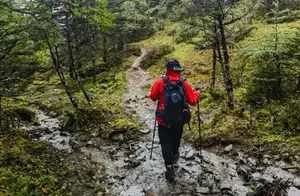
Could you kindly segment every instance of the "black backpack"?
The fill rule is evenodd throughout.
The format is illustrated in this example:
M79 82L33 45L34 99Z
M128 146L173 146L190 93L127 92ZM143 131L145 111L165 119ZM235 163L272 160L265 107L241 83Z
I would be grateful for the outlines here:
M164 106L161 110L157 110L157 116L165 123L167 127L170 127L182 124L189 122L191 116L189 110L188 104L186 99L185 88L183 84L185 80L184 78L180 78L177 82L171 83L168 78L169 77L164 76L161 77L164 81Z

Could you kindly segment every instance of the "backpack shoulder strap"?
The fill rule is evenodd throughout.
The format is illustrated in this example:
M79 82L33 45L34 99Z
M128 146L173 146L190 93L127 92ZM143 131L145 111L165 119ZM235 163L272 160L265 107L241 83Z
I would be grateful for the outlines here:
M169 84L170 83L168 77L164 75L161 76L161 77L163 80L165 84Z
M177 81L177 84L183 84L183 83L186 79L182 77Z

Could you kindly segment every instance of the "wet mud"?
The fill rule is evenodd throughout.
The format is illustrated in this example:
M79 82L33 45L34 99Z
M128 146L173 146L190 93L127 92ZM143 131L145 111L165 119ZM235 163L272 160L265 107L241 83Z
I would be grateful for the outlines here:
M88 138L80 142L76 141L77 137L71 137L71 146L93 162L105 167L104 171L95 173L100 179L106 178L105 183L107 187L106 195L138 196L147 195L224 195L245 196L249 193L268 182L272 182L277 179L287 180L290 187L288 191L289 196L300 196L300 178L292 173L281 169L288 166L284 163L271 161L266 155L264 160L266 164L260 165L257 159L238 152L234 159L225 155L219 156L214 153L203 150L202 153L189 144L183 142L180 149L180 154L179 167L176 171L176 179L175 183L168 183L165 179L164 175L165 169L158 137L157 132L154 141L153 158L150 160L150 153L152 137L154 125L154 114L156 105L148 97L148 92L145 92L145 87L153 84L154 80L148 73L139 67L141 60L146 53L146 49L142 49L142 55L136 59L131 68L126 71L127 81L128 81L124 95L124 109L128 112L138 117L145 125L141 132L141 136L134 141L126 143L114 143L102 140L95 135ZM69 136L65 134L64 138L56 139L55 134L60 136L59 127L49 125L61 123L50 119L44 118L42 113L39 118L41 124L40 128L47 127L52 131L52 136L44 135L38 139L49 142L59 149L70 149L69 140ZM30 128L31 132L35 128ZM61 145L62 142L67 145Z

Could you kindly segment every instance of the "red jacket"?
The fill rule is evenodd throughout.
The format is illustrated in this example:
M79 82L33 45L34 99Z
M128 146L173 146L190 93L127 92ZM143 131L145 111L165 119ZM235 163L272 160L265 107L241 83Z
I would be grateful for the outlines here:
M154 101L158 100L159 98L159 104L157 109L159 110L163 108L164 106L164 82L162 78L159 78L154 84L150 92L150 98ZM185 88L186 96L188 104L193 105L197 105L198 101L200 97L200 93L197 91L193 91L192 88L189 83L185 80L183 84ZM169 70L168 69L165 75L169 78L170 81L176 81L180 79L181 77L181 72L176 72ZM164 125L163 121L161 119L157 118L157 121L159 125Z

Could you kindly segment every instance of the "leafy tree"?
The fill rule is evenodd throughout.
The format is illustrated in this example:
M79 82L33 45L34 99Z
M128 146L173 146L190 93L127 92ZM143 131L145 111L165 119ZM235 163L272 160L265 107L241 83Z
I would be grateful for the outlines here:
M20 8L14 10L26 16L31 16L34 20L33 24L39 37L46 45L52 60L53 67L58 75L68 97L74 108L78 110L78 103L73 95L73 91L78 89L82 91L87 101L91 101L83 86L83 78L80 78L79 72L91 62L95 67L96 61L96 53L98 50L97 46L101 38L98 33L108 32L108 29L113 25L112 21L113 17L107 11L107 2L98 0L90 1L66 1L64 0L56 1L44 0L46 1L34 2L30 2ZM69 77L65 74L66 70L69 75Z
M227 94L228 102L228 107L232 110L234 106L232 74L230 68L230 58L228 48L228 37L226 33L229 25L234 23L240 20L252 11L253 8L257 1L252 2L238 1L233 1L215 0L211 1L205 0L190 0L183 3L185 9L183 13L187 14L188 23L199 26L203 29L206 29L207 35L205 36L212 43L208 45L208 48L212 48L213 52L213 70L212 83L214 86L215 80L216 67L217 57L221 66L222 73L224 80L224 84Z
M2 0L0 3L0 13L1 11L0 20L0 128L2 128L3 110L2 103L2 99L6 97L13 98L22 94L27 85L31 82L33 74L39 69L39 65L42 61L38 52L43 48L43 44L39 40L34 32L34 27L31 25L32 21L29 17L25 17L21 14L14 12L15 4Z

